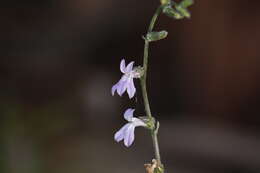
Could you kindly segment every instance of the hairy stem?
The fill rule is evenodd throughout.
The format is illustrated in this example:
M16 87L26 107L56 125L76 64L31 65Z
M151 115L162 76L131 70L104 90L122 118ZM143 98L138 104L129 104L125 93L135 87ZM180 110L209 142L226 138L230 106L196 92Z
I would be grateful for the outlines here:
M144 52L143 61L143 65L144 73L142 78L141 79L141 84L142 92L144 103L146 115L147 116L151 118L153 118L151 111L148 97L147 93L147 89L146 84L147 79L148 61L149 42L149 41L145 39ZM159 166L161 166L161 162L159 148L158 140L157 136L159 125L158 123L156 129L151 130L151 134L153 142L154 151L156 160L157 160ZM156 21L162 9L162 6L159 6L156 11L152 18L148 29L148 33L152 31L154 27Z

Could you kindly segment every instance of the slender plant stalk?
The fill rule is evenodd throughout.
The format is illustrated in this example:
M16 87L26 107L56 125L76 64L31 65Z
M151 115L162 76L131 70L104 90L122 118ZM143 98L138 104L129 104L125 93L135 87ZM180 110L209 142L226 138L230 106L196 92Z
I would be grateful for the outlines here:
M148 99L146 83L147 79L148 61L149 42L149 41L145 39L144 49L143 64L144 73L142 78L141 79L141 84L142 92L144 103L146 115L147 116L151 118L153 118L150 108L149 99ZM157 135L158 133L159 123L157 123L157 125L156 129L151 130L151 134L153 142L153 146L155 155L155 159L157 160L159 166L161 166L161 161L159 147ZM152 31L153 29L156 21L162 9L162 6L159 6L156 11L151 20L147 33L153 32Z

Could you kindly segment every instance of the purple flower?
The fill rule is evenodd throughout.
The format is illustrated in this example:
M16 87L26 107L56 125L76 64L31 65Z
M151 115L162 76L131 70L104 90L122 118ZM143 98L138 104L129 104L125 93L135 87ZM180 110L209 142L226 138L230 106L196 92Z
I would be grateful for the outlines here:
M126 66L125 64L125 60L123 59L122 58L120 65L120 70L123 74L123 75L119 81L114 85L113 86L111 90L113 96L116 90L119 96L122 96L125 91L127 91L128 95L130 99L133 98L134 95L136 91L136 87L135 89L133 78L140 78L140 73L134 68L133 67L134 63L133 61L131 62Z
M142 126L144 127L147 126L143 121L138 118L133 117L133 112L136 110L134 109L127 109L124 114L124 118L129 122L123 126L120 130L115 133L114 138L117 142L119 142L124 139L124 144L127 148L128 147L133 143L135 137L134 133L135 129L135 127Z

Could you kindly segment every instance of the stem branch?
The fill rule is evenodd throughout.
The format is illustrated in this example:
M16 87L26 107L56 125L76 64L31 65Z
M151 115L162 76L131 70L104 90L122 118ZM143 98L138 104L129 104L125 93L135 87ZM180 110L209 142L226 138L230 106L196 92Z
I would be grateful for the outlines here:
M148 61L149 42L149 41L145 39L144 52L143 61L143 65L144 73L142 78L141 79L141 84L142 92L144 103L146 115L147 116L151 118L153 118L151 111L148 97L147 93L147 89L146 84L147 79ZM151 134L153 142L154 151L156 160L157 160L159 166L161 166L161 162L159 148L158 140L157 136L159 125L159 123L156 124L158 125L154 128L156 129L151 130ZM148 29L147 34L153 30L155 23L162 9L162 6L159 6L156 11L152 18Z

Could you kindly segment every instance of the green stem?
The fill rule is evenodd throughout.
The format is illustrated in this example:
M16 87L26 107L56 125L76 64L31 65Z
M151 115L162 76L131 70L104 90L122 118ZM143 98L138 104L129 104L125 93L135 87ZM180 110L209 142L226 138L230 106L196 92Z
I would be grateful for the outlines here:
M143 65L144 73L142 78L141 79L141 84L142 92L144 103L146 115L147 116L151 118L153 118L151 111L148 97L147 93L147 89L146 84L147 79L148 61L149 42L145 38L144 52L143 61ZM161 160L160 156L158 140L157 135L159 126L156 127L158 128L151 130L151 134L153 142L154 151L155 153L155 157L160 167L161 165ZM151 20L147 33L151 32L153 29L156 21L162 9L162 6L159 6L156 11Z

